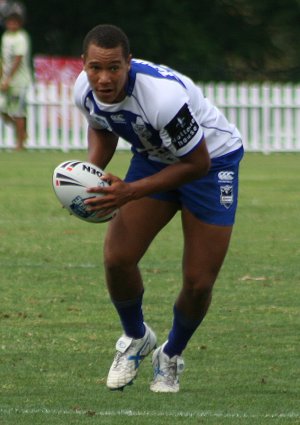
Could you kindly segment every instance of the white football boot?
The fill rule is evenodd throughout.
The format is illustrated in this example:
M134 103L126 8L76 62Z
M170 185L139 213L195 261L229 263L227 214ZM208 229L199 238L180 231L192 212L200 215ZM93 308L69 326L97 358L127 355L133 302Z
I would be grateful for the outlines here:
M107 377L107 387L112 390L122 390L127 385L131 384L137 375L139 366L142 361L156 346L157 337L150 327L145 324L144 323L146 331L144 337L140 339L136 339L129 337L124 334L120 337L116 344L116 349L117 351Z
M152 363L154 370L154 378L150 386L150 390L154 392L171 393L175 393L179 391L179 375L183 372L184 368L184 361L182 357L176 355L171 358L162 351L166 343L165 343L156 349L153 354L152 359Z

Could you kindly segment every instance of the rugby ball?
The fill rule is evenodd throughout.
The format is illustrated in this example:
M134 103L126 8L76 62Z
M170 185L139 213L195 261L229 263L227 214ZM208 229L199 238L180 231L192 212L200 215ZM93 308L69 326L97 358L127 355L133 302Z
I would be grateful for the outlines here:
M89 198L93 198L96 196L105 196L100 194L87 193L87 188L99 186L108 186L109 184L100 178L106 174L102 169L90 163L77 160L69 160L58 165L53 172L53 188L56 195L62 206L68 210L73 215L78 218L87 222L96 223L102 223L110 220L116 215L117 209L111 213L101 217L96 216L99 212L94 212L88 211L84 201Z

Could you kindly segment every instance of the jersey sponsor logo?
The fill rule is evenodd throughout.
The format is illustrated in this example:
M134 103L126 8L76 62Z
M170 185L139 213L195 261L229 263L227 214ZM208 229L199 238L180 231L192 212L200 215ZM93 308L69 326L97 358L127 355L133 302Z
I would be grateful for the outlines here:
M175 117L169 122L165 128L173 144L177 150L181 149L183 147L195 136L199 129L199 125L198 124L192 115L189 109L187 104L184 105L179 111Z
M234 172L232 171L220 171L218 174L218 178L220 182L229 182L233 181L234 177Z
M126 124L126 120L122 113L118 114L112 114L111 117L112 121L118 124Z
M224 186L220 186L220 204L224 206L227 210L233 203L233 186L231 185L226 185Z

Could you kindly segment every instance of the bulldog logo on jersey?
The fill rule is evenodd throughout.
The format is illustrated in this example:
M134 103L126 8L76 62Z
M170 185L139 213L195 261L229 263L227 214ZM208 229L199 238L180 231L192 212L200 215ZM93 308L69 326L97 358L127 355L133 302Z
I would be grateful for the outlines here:
M165 128L168 134L172 141L172 143L176 148L178 150L185 146L191 139L195 136L199 129L199 125L198 124L192 115L189 109L187 104L184 105L179 111L175 117L169 122Z
M231 185L226 185L224 186L220 186L220 204L224 206L227 210L233 203L233 186Z

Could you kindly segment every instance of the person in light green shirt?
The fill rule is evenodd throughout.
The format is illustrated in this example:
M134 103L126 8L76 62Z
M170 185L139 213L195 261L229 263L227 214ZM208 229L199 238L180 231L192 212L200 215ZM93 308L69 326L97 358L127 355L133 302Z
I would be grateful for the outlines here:
M32 81L32 76L30 62L30 38L27 32L23 28L23 17L16 13L12 13L5 18L5 30L2 36L1 43L1 69L0 92L0 111L4 121L14 125L16 136L16 149L20 150L24 148L24 144L27 136L26 127L26 103L27 91Z

